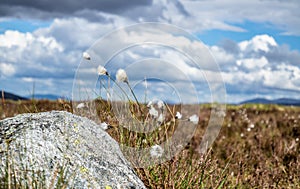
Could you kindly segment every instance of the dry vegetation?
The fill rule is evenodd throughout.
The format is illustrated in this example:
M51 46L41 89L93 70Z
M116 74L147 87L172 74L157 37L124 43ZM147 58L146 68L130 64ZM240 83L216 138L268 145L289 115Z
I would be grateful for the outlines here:
M200 157L195 151L200 142L209 119L210 109L210 105L201 105L200 121L194 136L188 146L175 157L169 161L162 164L142 169L143 168L136 169L139 176L148 188L300 188L300 107L289 107L270 105L257 105L227 106L227 110L225 120L222 129L209 154L204 157ZM37 101L5 101L0 107L0 118L2 119L24 113L31 113L54 110L61 110L72 111L71 103L63 101L49 101L43 100ZM122 137L121 134L130 137L132 140L142 136L124 130L121 132L117 125L109 108L100 108L108 105L104 102L100 102L98 109L100 119L112 125L108 130L111 136L120 142Z

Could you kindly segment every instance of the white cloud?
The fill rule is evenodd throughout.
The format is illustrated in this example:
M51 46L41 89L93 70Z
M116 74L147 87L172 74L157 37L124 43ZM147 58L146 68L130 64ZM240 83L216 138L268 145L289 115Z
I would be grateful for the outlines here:
M265 35L258 35L254 37L250 40L248 41L244 41L239 43L239 48L240 46L241 51L245 51L247 52L252 51L256 51L256 52L260 51L269 52L270 50L270 48L278 46L274 38L268 35L264 34Z
M5 76L10 81L5 84L3 78L0 85L9 89L15 87L12 85L23 86L13 90L25 92L31 90L33 81L36 83L38 93L59 93L62 91L56 91L58 87L53 88L56 84L62 82L58 80L69 78L73 78L75 68L76 68L80 55L73 57L76 51L66 52L63 46L52 36L45 36L27 32L27 33L16 31L7 30L7 31L0 35L0 63L0 72L1 76ZM64 86L68 89L72 87ZM68 84L71 86L72 82ZM56 92L49 92L54 91Z
M61 52L63 49L61 45L57 43L57 42L53 37L35 36L31 33L22 33L18 31L7 30L4 34L0 35L0 47L11 48L15 47L20 48L26 48L30 46L30 45L34 45L34 43L40 43L41 46L47 48L52 49L56 49Z
M299 60L295 60L295 57L300 57L299 51L292 51L283 46L278 45L273 37L266 35L258 35L248 40L237 43L238 48L238 52L231 52L227 51L221 47L217 47L211 48L214 55L222 67L222 75L227 86L228 91L229 100L235 99L234 96L241 95L239 99L243 98L260 97L264 96L272 98L285 97L292 97L297 98L295 94L300 92L300 69ZM248 96L242 97L242 94L247 94Z
M91 22L83 18L77 17L66 18L60 19L54 19L53 23L47 28L42 28L35 31L34 34L41 36L53 37L67 49L73 50L76 49L82 49L90 47L97 40L102 37L106 34L120 27L125 26L132 23L131 21L116 15L109 14L105 13L94 13L99 14L108 21L102 22Z
M258 23L271 23L271 25L286 32L283 32L288 35L300 35L299 12L300 2L295 0L293 1L265 0L265 1L258 0L246 1L237 1L233 0L219 1L191 1L183 0L179 2L181 2L187 11L191 14L193 19L191 19L194 23L193 27L188 27L191 29L197 28L196 22L203 25L205 29L220 29L235 31L242 31L247 29L234 26L234 23L241 23L245 21L245 20ZM206 24L201 23L209 23L206 28L205 28ZM216 23L218 24L211 24Z
M26 34L18 32L19 31L15 31L7 30L9 31L5 31L4 35L0 35L0 47L5 47L10 48L14 46L18 46L24 48L30 43L32 42L33 38L31 34L30 33L26 33Z
M239 66L245 67L246 69L251 70L256 70L260 69L264 67L268 64L268 59L267 61L266 57L263 56L259 58L250 58L240 59L236 60L236 64Z
M24 77L23 76L22 81L30 83L33 83L34 82L34 78L28 77Z
M0 63L0 74L1 72L0 78L1 76L2 75L7 76L12 76L14 75L16 71L14 66L12 64L4 63Z
M211 48L210 46L210 51L211 51L216 61L220 64L229 64L233 62L234 62L235 58L233 54L227 53L226 50L217 46L212 46Z
M300 81L299 83L300 75L300 68L295 66L283 64L281 64L277 66L277 70L273 71L264 71L264 81L263 81L266 86L281 89L291 90L300 92Z
M22 32L8 30L3 34L0 35L0 48L1 50L0 55L0 59L16 64L21 64L26 62L30 64L32 60L36 60L41 59L44 57L56 55L58 53L62 53L63 47L52 37L37 36L31 33L20 33Z
M231 31L244 32L245 29L224 22L224 20L211 17L211 13L214 12L219 14L221 12L219 11L206 10L207 6L205 5L201 5L201 3L197 2L177 0L172 1L168 0L154 0L152 6L152 10L154 9L160 11L159 13L156 12L157 15L159 15L157 21L177 25L183 28L192 32L197 32L205 30L214 29L228 30ZM143 20L150 21L155 21L150 19L152 18L146 15L141 15L144 17ZM197 8L194 7L197 6Z

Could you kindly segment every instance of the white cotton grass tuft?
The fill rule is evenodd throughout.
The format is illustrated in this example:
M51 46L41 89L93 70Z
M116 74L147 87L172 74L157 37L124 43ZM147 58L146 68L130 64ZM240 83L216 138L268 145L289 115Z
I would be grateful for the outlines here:
M159 124L163 123L165 118L166 117L162 114L160 114L157 120Z
M102 129L107 130L108 128L108 124L105 122L104 122L100 124L100 126Z
M163 101L162 100L158 100L157 105L159 109L163 110L165 106Z
M102 75L108 75L108 72L107 71L103 66L99 65L97 69L98 74L99 76Z
M158 112L151 104L150 107L149 113L152 117L157 118L158 116Z
M151 157L157 157L155 158L160 157L163 155L164 151L161 146L157 145L155 145L151 147L150 153Z
M116 77L117 81L122 82L128 83L128 79L126 71L123 69L119 69L116 74Z
M91 59L90 55L86 52L83 52L83 58L87 60L91 60Z
M193 124L198 124L199 118L195 113L194 115L190 116L188 120L191 122L195 123Z
M79 103L76 107L77 109L81 109L85 107L85 104L83 103Z
M177 119L181 119L182 118L182 114L181 113L177 111L175 117Z
M153 104L152 100L151 102L150 100L147 105L148 108L151 108Z

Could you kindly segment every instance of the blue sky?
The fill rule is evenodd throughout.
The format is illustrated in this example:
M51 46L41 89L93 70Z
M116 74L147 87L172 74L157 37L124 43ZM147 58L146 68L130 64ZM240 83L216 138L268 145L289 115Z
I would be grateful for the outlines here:
M28 20L13 18L11 18L0 22L0 32L2 35L5 31L10 30L16 30L23 33L30 32L32 32L39 28L44 27L49 27L51 23L51 21L35 20Z
M82 52L88 51L97 40L117 29L139 23L149 22L168 23L183 29L203 42L211 52L219 66L227 94L227 102L237 102L251 98L260 97L272 99L285 97L290 98L299 98L300 88L300 27L299 14L300 2L296 0L287 1L271 0L235 1L231 0L219 1L166 0L140 1L136 0L128 2L87 0L84 5L80 2L63 2L54 0L50 2L41 3L36 0L30 2L18 0L0 3L0 28L0 89L24 96L31 95L34 84L36 94L53 94L71 98L74 78L77 68L89 70L88 74L96 73L97 61L83 67L78 65L86 63L82 58ZM211 101L211 92L201 78L195 78L195 73L205 72L209 70L195 70L182 55L169 49L141 46L119 54L113 65L109 65L113 74L119 66L125 68L140 60L148 58L154 58L172 62L185 68L187 77L196 79L194 83L201 102ZM170 74L169 80L173 82L173 87L185 87L187 83L175 82L170 68L164 72ZM133 84L145 79L129 75ZM169 91L161 90L159 96L169 97ZM109 49L114 41L109 44L102 44ZM157 88L163 89L165 84L161 83ZM163 64L158 69L166 69ZM195 93L186 93L186 97ZM143 72L142 68L136 72ZM140 95L144 93L137 90ZM96 81L84 81L88 83Z
M277 43L281 45L287 45L293 50L298 50L300 49L299 36L285 35L282 33L285 32L281 30L269 23L258 23L247 21L242 22L244 23L239 24L235 24L235 25L245 29L247 31L241 32L237 32L218 30L210 30L202 32L198 34L196 34L202 41L209 45L217 45L221 41L225 39L229 39L233 40L237 42L250 39L254 36L256 35L267 34L271 36L275 39L276 39Z

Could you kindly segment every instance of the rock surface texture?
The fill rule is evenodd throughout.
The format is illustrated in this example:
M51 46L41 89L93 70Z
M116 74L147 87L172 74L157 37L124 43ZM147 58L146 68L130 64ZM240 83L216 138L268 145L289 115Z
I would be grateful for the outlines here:
M9 170L6 166L10 164L16 175L25 175L21 171L34 172L41 176L46 184L46 189L50 185L54 185L62 179L69 184L67 188L145 188L145 187L121 152L118 143L107 134L99 125L88 119L77 116L67 112L55 111L42 113L32 114L24 114L11 118L0 121L0 178L4 177L5 171ZM31 177L28 179L20 179L29 182Z

